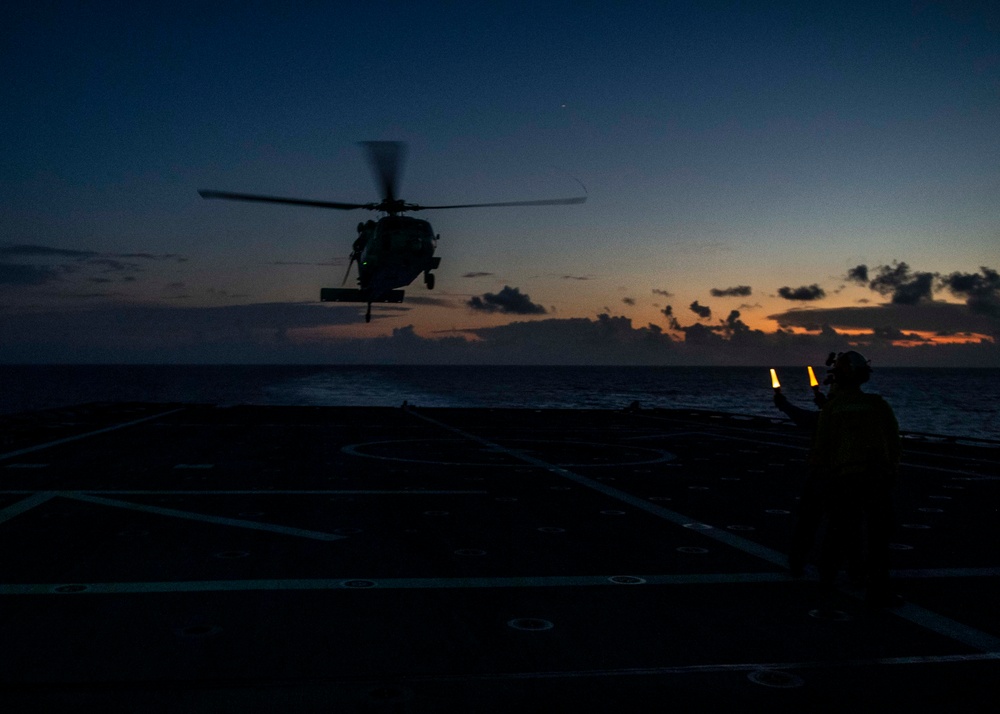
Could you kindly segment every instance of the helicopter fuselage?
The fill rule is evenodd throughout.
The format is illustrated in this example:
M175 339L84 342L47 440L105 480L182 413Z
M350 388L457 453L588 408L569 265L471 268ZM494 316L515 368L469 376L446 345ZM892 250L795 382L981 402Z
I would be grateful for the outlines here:
M354 246L355 255L358 262L358 282L360 290L370 296L371 301L379 301L384 294L394 289L407 286L423 273L429 288L434 283L429 271L438 267L441 259L433 257L438 239L428 221L402 216L386 216L378 221L359 225L359 235Z

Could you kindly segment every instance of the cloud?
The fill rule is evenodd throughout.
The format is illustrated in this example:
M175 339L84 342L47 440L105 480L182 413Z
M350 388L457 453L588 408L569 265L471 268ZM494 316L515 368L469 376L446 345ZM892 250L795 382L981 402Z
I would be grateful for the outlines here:
M592 276L580 276L570 275L566 274L561 276L561 279L565 280L586 281L593 279Z
M872 335L874 339L886 341L921 342L927 342L927 339L919 335L912 333L907 334L897 328L890 326L879 327L873 328Z
M426 296L422 296L418 295L414 296L407 295L405 299L405 304L418 305L433 306L449 308L456 308L461 305L455 301L445 298L441 298Z
M707 306L701 306L696 299L689 307L689 309L703 319L707 319L711 317L711 308Z
M654 288L651 293L658 295L669 298L669 297L673 297L673 294L668 291Z
M876 276L868 283L871 289L883 295L892 295L891 301L896 304L912 305L932 299L933 281L937 274L925 272L911 272L907 262L894 262L892 266L878 266Z
M893 303L861 307L815 308L799 308L767 316L783 327L805 327L826 324L842 329L852 330L865 329L873 330L888 325L899 325L911 330L944 334L962 331L988 335L997 333L1000 323L988 315L974 312L965 305L936 301L915 305Z
M669 333L657 325L637 326L628 318L601 314L594 318L546 318L422 337L411 325L396 328L387 336L356 338L337 337L331 326L363 323L363 310L355 306L328 306L311 303L264 303L248 305L195 308L123 305L20 313L5 311L0 324L0 361L11 363L121 363L282 364L376 364L731 365L816 364L830 352L858 348L879 365L920 366L988 366L1000 363L1000 346L988 341L963 345L920 345L906 348L894 345L894 337L913 337L884 326L897 322L884 322L863 336L844 336L825 324L818 334L796 334L780 329L772 333L746 328L736 310L713 325L696 323ZM887 305L887 309L919 311L927 307ZM802 309L795 312L814 313L821 311ZM965 305L951 306L967 313Z
M848 270L845 279L851 282L854 282L863 285L867 284L869 280L867 265L861 264Z
M737 286L723 289L711 288L710 293L713 297L717 297L740 296L745 297L751 295L751 286Z
M287 266L313 266L336 267L343 267L347 261L347 259L334 259L327 262L311 262L289 261L272 261L270 265Z
M980 273L963 273L955 272L941 279L942 287L946 288L956 295L967 298L967 304L970 310L975 313L995 317L1000 317L1000 274L995 270L983 266Z
M788 300L803 301L811 301L821 299L825 297L825 292L817 283L810 286L803 286L798 288L782 287L778 289L779 296Z
M481 298L477 296L470 299L467 305L474 310L492 313L531 315L532 314L547 314L544 306L532 303L529 295L521 293L519 289L506 286L498 293L486 293Z
M182 262L188 259L176 254L126 253L100 253L95 251L59 248L48 246L28 244L0 245L0 286L10 286L22 288L31 288L58 281L69 281L72 275L80 273L90 268L98 268L100 273L142 272L143 266L135 261L162 260L174 260ZM121 276L122 282L131 282L136 279L133 275ZM83 277L89 282L103 282L105 279L92 277Z
M495 274L491 272L469 272L462 275L463 278L476 278L494 276Z
M176 362L265 362L280 358L284 351L276 349L289 332L338 325L363 323L363 310L353 306L328 306L311 303L260 303L248 305L190 308L171 306L104 305L90 309L69 309L5 313L0 323L0 344L4 345L3 361L12 362ZM93 293L76 296L93 298L108 297L110 293Z
M629 306L634 306L636 305L636 301L634 298L630 297L623 297L622 300L623 303Z
M31 245L13 245L9 246L0 246L0 259L4 258L21 257L54 257L87 258L96 256L100 254L93 251L85 251L55 248L45 246Z
M33 286L42 285L60 279L60 272L49 267L18 264L0 263L0 285L21 286Z

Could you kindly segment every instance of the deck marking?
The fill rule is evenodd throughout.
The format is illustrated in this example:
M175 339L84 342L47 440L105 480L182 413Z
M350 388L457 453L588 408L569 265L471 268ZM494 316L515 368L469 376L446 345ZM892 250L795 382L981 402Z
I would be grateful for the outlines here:
M697 520L654 504L643 498L634 496L624 491L607 486L600 482L577 474L565 468L554 465L525 453L507 449L490 441L410 410L408 413L483 445L499 449L517 458L569 479L581 485L604 494L615 499L681 526ZM717 540L785 569L787 562L786 555L752 541L718 529L699 531L704 536Z
M221 517L122 501L94 496L81 492L67 492L57 494L63 497L95 504L144 512L170 517L204 522L228 526L258 530L326 541L340 540L347 536L338 535L246 520Z
M675 674L679 675L727 672L749 672L761 670L779 671L813 669L835 669L895 665L933 664L989 661L1000 659L1000 651L991 651L978 654L966 654L910 656L882 658L857 659L838 661L771 662L717 664L611 669L526 672L504 672L477 674L473 673L446 675L412 675L400 677L402 682L437 682L483 680L513 680L610 677L619 676L651 676Z
M57 495L55 492L34 493L36 494L0 510L0 524L38 506L49 501Z
M893 613L922 627L982 651L1000 651L1000 638L976 629L908 602L901 607L894 609ZM645 500L584 477L526 454L513 452L508 453L595 490L622 501L666 520L682 525L693 520L673 511L652 504ZM742 551L784 568L787 563L787 555L720 529L698 531L703 536L715 539ZM409 409L409 414L481 444L498 448L504 448L492 442ZM862 594L852 589L842 589L846 593L857 598ZM754 441L759 444L767 442Z
M891 571L891 577L911 579L920 578L943 578L966 577L1000 577L1000 567L981 567L977 568L948 568L926 569L904 569Z
M393 490L233 490L142 490L78 489L71 492L75 494L124 495L248 495L264 496L285 495L487 495L491 492L484 490L419 490L415 489ZM35 490L0 490L0 495L44 494L63 495L66 490L50 491Z
M433 589L571 587L590 586L623 587L608 578L615 577L639 578L645 581L642 585L694 585L768 583L791 581L786 573L728 573L653 575L609 575L446 578L377 578L267 579L187 581L72 583L87 588L78 594L123 594L246 591L342 590L347 583L372 583L365 589ZM9 584L0 584L0 595L60 594L55 590L68 583Z
M757 444L788 448L808 452L810 447L771 441L763 441L746 437L741 437L711 432L685 432L684 435L691 436L698 436L735 441L743 441ZM986 476L980 473L905 461L901 461L900 466L960 475L972 477L964 480L996 480L997 477ZM674 436L669 434L664 437Z
M343 446L341 451L352 456L398 462L454 466L514 466L518 464L497 463L492 461L446 461L396 456L389 456L366 453L362 448L393 444L416 443L423 445L436 441L443 442L463 442L467 439L399 439L368 442ZM535 439L508 439L520 443L529 444L536 443L563 446L580 445L590 447L599 446L609 448L628 449L654 452L655 457L642 460L620 461L609 462L608 465L621 466L634 466L665 462L675 459L675 455L662 449L643 447L624 447L618 444L599 443L590 441L558 441ZM525 449L500 446L487 442L484 453L512 456L520 461L523 457ZM583 467L596 465L592 462L564 464L568 467Z
M4 460L16 456L37 451L58 445L124 428L163 417L183 411L185 408L179 408L128 422L118 424L93 431L64 438L42 444L24 448L16 451L0 454L0 460Z

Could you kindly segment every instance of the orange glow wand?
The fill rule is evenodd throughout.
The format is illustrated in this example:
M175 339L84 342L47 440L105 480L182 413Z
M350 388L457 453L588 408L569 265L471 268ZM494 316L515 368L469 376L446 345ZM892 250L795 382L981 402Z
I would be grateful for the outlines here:
M775 369L771 367L770 372L772 388L776 390L776 391L780 390L781 386Z
M817 390L819 386L819 383L812 367L808 366L808 372L810 385L813 390Z

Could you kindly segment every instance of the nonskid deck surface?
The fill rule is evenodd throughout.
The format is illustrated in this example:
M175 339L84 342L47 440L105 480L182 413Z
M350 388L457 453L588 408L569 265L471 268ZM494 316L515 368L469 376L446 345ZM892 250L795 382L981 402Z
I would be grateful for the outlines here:
M9 710L93 706L109 711L491 711L616 710L660 701L696 710L836 711L863 703L922 711L946 706L967 712L990 707L1000 669L1000 553L996 552L1000 449L994 445L906 439L892 565L906 605L893 611L872 610L847 586L822 609L814 578L789 578L784 558L806 464L808 435L779 420L669 410L615 411L257 407L109 403L3 419L0 427L0 700Z

